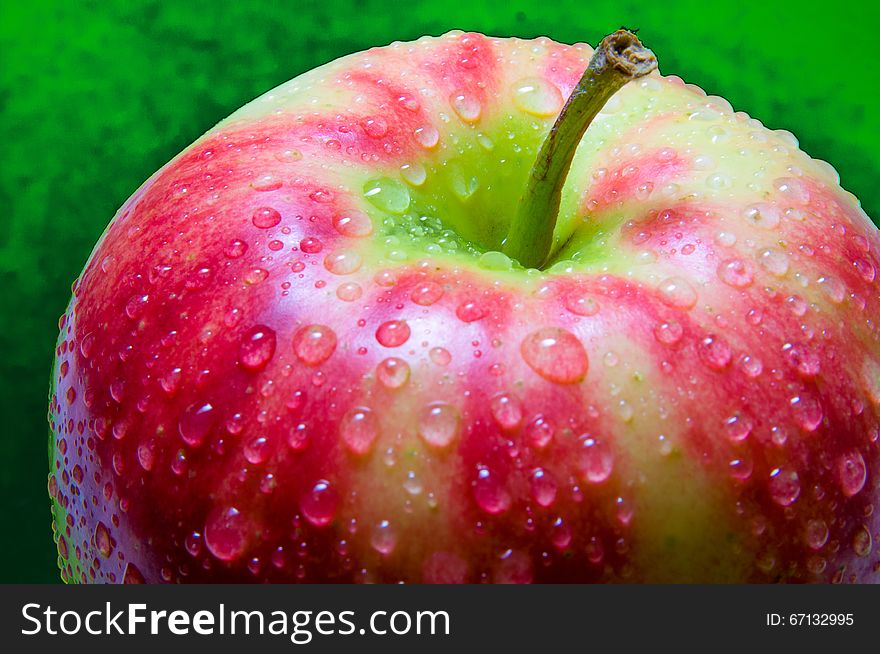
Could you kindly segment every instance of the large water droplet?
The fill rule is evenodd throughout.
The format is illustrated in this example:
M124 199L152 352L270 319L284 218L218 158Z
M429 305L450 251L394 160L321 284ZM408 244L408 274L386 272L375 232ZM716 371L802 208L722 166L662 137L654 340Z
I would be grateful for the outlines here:
M409 378L410 374L410 367L404 360L396 357L391 357L385 359L378 364L376 372L377 378L382 385L390 389L397 389L405 385Z
M252 216L252 223L257 227L263 229L274 227L281 222L281 216L278 211L270 207L261 207L256 209Z
M346 275L351 274L360 269L363 263L363 258L359 253L348 250L337 250L328 254L324 260L324 267L331 273L337 275Z
M815 431L820 425L824 417L824 413L820 403L816 398L806 393L791 398L790 405L797 421L803 430L810 432Z
M673 345L679 342L683 335L684 330L680 323L676 321L666 321L657 325L654 329L654 335L657 341L665 345Z
M500 515L509 509L511 502L511 497L500 481L487 467L481 466L478 470L478 475L473 487L474 497L481 510L491 515Z
M390 348L397 347L404 344L409 338L411 334L410 328L406 321L400 320L392 320L381 324L376 331L376 338L380 345Z
M717 371L725 369L730 363L732 356L732 352L728 344L721 338L715 335L711 335L704 338L700 343L698 351L701 360L710 368Z
M298 359L307 365L312 366L320 365L330 357L336 348L337 340L336 334L328 327L321 325L308 325L299 329L294 336L293 341L294 352Z
M582 344L570 331L555 327L546 327L530 333L522 342L520 350L524 360L538 375L552 382L563 384L577 383L584 379L588 370L588 356Z
M514 104L520 109L534 116L543 117L555 116L563 106L563 96L557 87L549 81L536 77L529 77L517 81L513 86L513 96Z
M372 222L368 216L361 212L354 211L334 217L333 222L335 228L341 235L349 237L365 237L372 233L373 229Z
M596 439L589 435L583 435L580 440L580 446L577 456L576 464L579 472L583 479L592 484L599 484L607 480L613 471L614 461L614 456L609 446L605 443Z
M338 509L339 499L338 495L329 482L321 479L311 487L300 499L300 508L306 520L314 526L321 527L330 524L336 515Z
M231 561L236 559L244 552L248 530L243 517L236 507L227 507L227 508L213 512L205 525L205 543L209 551L217 558L224 561Z
M555 500L557 492L557 484L549 473L538 467L532 472L530 480L531 495L534 501L539 505L543 507L548 507L552 505Z
M270 328L263 325L257 325L249 330L242 340L239 353L239 361L245 369L255 372L264 369L273 356L276 348L276 332Z
M379 425L376 416L368 407L357 407L348 411L342 419L340 426L340 433L344 443L353 454L360 455L365 455L372 449L379 433Z
M405 213L410 205L411 199L409 190L404 184L391 178L384 177L368 181L364 187L364 195L370 203L382 211L399 215Z
M179 420L178 427L179 434L186 443L192 446L198 446L204 439L207 434L213 426L216 416L212 404L208 403L195 403L187 407L182 414Z
M456 114L460 117L462 121L471 124L477 122L480 117L482 109L479 100L466 92L452 94L450 98L450 103Z
M419 418L418 431L421 438L432 447L440 449L449 446L459 433L461 419L458 410L453 406L445 402L438 402L429 403L422 411Z
M772 500L781 506L789 506L795 502L800 495L801 489L798 473L793 470L784 468L776 468L770 473L769 489Z
M658 287L660 295L660 300L666 305L674 308L686 310L691 308L696 304L697 298L697 293L687 280L680 277L670 277L661 282Z
M438 130L432 126L428 125L416 128L413 133L416 140L419 145L426 149L432 149L437 146L440 136Z
M410 297L415 304L422 306L429 306L437 302L443 296L444 292L443 288L439 283L432 281L426 281L415 286L412 291Z

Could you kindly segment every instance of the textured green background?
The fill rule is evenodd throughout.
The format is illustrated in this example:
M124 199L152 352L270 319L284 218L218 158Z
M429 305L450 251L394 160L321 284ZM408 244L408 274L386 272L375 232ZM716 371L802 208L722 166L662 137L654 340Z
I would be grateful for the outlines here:
M879 218L880 129L877 106L880 70L874 62L871 30L880 17L877 3L777 2L748 0L725 7L714 1L597 2L558 0L482 2L442 0L393 6L390 0L300 2L137 2L126 0L0 2L0 346L0 512L3 528L0 543L0 581L57 581L46 490L46 397L57 319L64 309L71 284L111 215L144 179L214 123L256 95L293 76L351 51L457 28L524 37L547 35L562 42L595 41L621 25L640 28L644 41L658 53L662 72L678 74L773 127L784 127L797 134L806 152L834 163L845 187L860 197L869 215Z

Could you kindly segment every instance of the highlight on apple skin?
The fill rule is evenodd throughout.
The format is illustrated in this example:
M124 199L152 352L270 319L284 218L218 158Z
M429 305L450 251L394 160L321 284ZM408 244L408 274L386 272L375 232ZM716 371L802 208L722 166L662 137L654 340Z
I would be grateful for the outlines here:
M880 236L854 196L841 189L834 168L803 153L792 133L775 131L676 77L652 73L623 85L585 129L549 217L548 248L541 270L520 267L507 240L542 145L593 55L592 47L455 32L349 55L285 83L230 115L147 180L115 215L76 282L60 327L50 401L49 486L62 579L68 582L880 582L877 469L880 462Z

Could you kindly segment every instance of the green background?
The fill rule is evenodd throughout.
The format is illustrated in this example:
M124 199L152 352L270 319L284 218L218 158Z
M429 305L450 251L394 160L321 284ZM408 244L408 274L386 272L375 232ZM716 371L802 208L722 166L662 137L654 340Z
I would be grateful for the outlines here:
M744 1L727 5L714 1L599 2L556 0L483 2L448 0L396 3L369 0L305 2L137 2L127 0L0 2L0 386L0 514L2 518L0 581L57 582L46 489L47 387L59 315L64 311L71 285L111 215L144 179L213 124L255 96L285 80L345 53L460 27L496 35L549 36L562 42L591 41L622 25L640 29L642 38L658 55L663 73L676 74L727 100L770 126L794 131L807 153L830 161L840 172L843 186L860 197L869 216L879 217L880 126L877 119L880 74L870 29L880 24L877 3Z

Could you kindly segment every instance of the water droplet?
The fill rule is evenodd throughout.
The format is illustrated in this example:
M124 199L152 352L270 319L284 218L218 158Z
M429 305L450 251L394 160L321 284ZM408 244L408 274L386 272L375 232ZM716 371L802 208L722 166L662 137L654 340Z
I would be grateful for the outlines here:
M571 543L572 537L572 529L566 524L561 517L555 520L551 530L551 541L556 548L562 550L566 548Z
M732 353L728 344L722 338L712 335L704 338L701 342L699 348L699 355L702 361L710 368L717 371L725 369L729 364L732 357Z
M239 361L245 369L254 372L264 369L273 356L276 348L276 334L274 330L263 325L257 325L249 330L242 340L239 353Z
M293 337L293 350L298 359L309 366L317 366L327 360L334 352L337 342L336 334L328 327L321 325L309 325L299 329Z
M243 450L244 455L247 461L253 465L259 465L263 463L267 460L269 452L269 444L268 439L264 436L257 436L248 441Z
M393 214L401 215L406 212L410 205L411 199L409 190L403 183L389 178L384 177L368 181L364 187L364 195L370 203L382 211Z
M449 446L459 433L461 419L458 410L453 406L445 402L438 402L429 403L421 412L418 425L418 433L425 442L432 447L440 449Z
M752 265L748 262L738 259L729 259L722 262L717 269L717 273L720 279L726 284L735 288L744 288L750 285L753 280L753 272Z
M506 550L502 555L494 568L493 573L492 581L497 584L532 584L533 578L532 563L528 555L520 551Z
M400 320L392 320L381 324L376 331L376 338L380 345L390 348L397 347L404 344L409 338L411 334L410 328L406 321Z
M378 421L370 409L359 407L351 411L343 418L342 427L343 440L352 452L361 455L368 453L372 447L378 435Z
M536 77L529 77L517 81L513 86L513 101L518 108L525 112L538 117L548 117L557 115L563 104L563 97L558 88L549 81Z
M523 416L521 403L516 397L509 394L504 393L494 396L490 403L492 414L495 420L503 429L510 430L516 429L520 424Z
M114 547L112 539L108 528L103 522L98 521L96 525L94 535L95 545L98 552L104 559L109 558L113 551Z
M186 408L180 418L178 424L178 430L181 437L188 445L197 446L202 442L207 434L213 426L216 417L213 406L209 403L195 403Z
M205 527L205 543L209 551L217 558L224 561L232 561L241 556L245 549L248 530L242 515L234 506L214 512L208 520Z
M819 550L827 543L829 536L829 530L825 521L820 519L812 519L807 522L805 533L805 539L807 546L814 550Z
M661 282L658 287L660 295L660 300L666 305L674 308L686 310L691 308L696 304L697 298L697 293L688 281L680 277L670 277Z
M486 316L486 311L480 303L476 301L465 301L456 308L456 316L462 321L467 323L474 322L483 318Z
M335 216L333 220L333 224L338 233L344 236L358 238L367 236L371 234L373 230L373 225L371 219L364 213L354 211L346 214Z
M354 301L360 298L363 292L361 286L354 282L346 282L337 286L336 294L339 299L348 302Z
M274 227L281 222L281 216L278 211L270 207L261 207L256 209L252 216L252 223L257 227L263 229Z
M864 488L867 478L867 469L866 464L862 455L859 451L853 450L844 454L838 459L837 466L838 475L842 491L846 497L851 497L857 494Z
M753 427L751 419L747 416L737 414L728 418L725 422L725 427L728 438L734 442L740 442L746 439L751 432Z
M732 478L741 481L745 481L751 477L753 470L753 464L750 458L743 456L739 458L733 459L729 462L729 472Z
M413 163L404 164L400 167L401 175L408 184L415 187L421 186L426 180L427 176L427 172L425 168L422 164L417 162Z
M600 306L594 295L586 291L580 290L575 290L565 296L564 305L568 311L580 316L592 316L597 314L600 310Z
M268 173L259 176L251 183L251 187L256 191L261 192L266 192L276 190L282 187L282 182L273 175Z
M520 350L524 360L538 375L552 382L563 384L577 383L583 380L588 370L588 357L583 345L572 333L560 328L546 327L530 333L522 342Z
M429 352L429 356L432 362L437 365L444 366L448 365L452 359L451 353L443 347L434 347Z
M338 495L329 482L321 479L301 497L300 502L301 511L308 522L315 526L320 527L330 524L334 518L338 509L339 499Z
M873 548L872 536L865 525L860 525L856 530L854 534L852 543L853 549L857 556L861 557L865 557L869 556Z
M397 541L397 535L387 520L382 520L372 531L370 539L371 547L384 556L390 555L395 548Z
M480 509L491 515L498 515L507 511L511 503L510 495L497 478L487 467L481 466L478 470L478 475L473 487L474 497Z
M557 486L551 475L542 469L538 468L532 472L530 480L531 491L531 495L534 501L539 505L543 507L548 507L552 505L555 500L557 492Z
M317 237L305 237L300 242L299 247L302 252L308 254L315 254L320 252L323 248L323 244Z
M812 432L816 430L822 422L824 415L821 405L815 397L805 394L801 394L791 398L790 405L795 415L796 420L803 430L808 432Z
M363 263L363 258L359 253L346 250L337 250L328 254L324 260L324 267L331 273L337 275L346 275L351 274L360 269Z
M382 138L388 133L388 126L386 120L381 117L371 117L363 120L361 124L366 134L372 138Z
M538 449L542 449L548 445L552 439L555 431L551 422L542 415L537 415L528 423L525 429L525 434L527 442L533 447Z
M831 301L836 304L840 304L846 297L846 287L841 281L834 277L828 276L822 276L817 281L820 287Z
M410 374L410 367L403 359L393 357L385 359L378 364L376 374L380 383L387 388L392 389L397 389L405 385L409 378Z
M788 360L789 364L795 368L801 377L808 378L812 378L819 374L821 365L820 359L816 353L806 346L787 343L783 347L783 354Z
M781 506L789 506L795 502L800 495L801 489L798 474L794 471L787 468L775 468L770 474L769 489L772 500Z
M415 139L419 145L426 149L432 149L437 146L440 137L438 130L429 125L416 128L413 133Z
M444 292L443 288L439 283L432 281L429 281L419 284L413 288L410 297L415 304L422 306L429 306L437 302L443 296Z
M585 433L580 439L580 448L578 452L576 464L580 474L588 483L599 484L605 482L610 476L613 470L614 462L614 456L609 446L603 442L597 440Z
M749 224L766 229L774 229L779 225L780 219L780 212L774 205L767 203L756 203L746 207L743 211L743 216Z
M867 283L871 283L874 281L876 274L876 270L874 264L864 258L858 258L853 261L854 267L863 280Z
M480 117L482 108L478 99L466 93L457 93L450 96L450 103L457 115L465 122L471 124L477 122Z
M673 345L677 343L681 340L684 331L682 325L675 321L667 321L659 324L654 328L654 335L657 341L665 345Z
M306 424L300 423L289 430L286 441L289 448L295 452L300 452L306 449L308 446L310 438Z
M513 264L512 260L502 252L494 251L486 251L478 258L478 266L484 270L501 271L508 271L512 270Z
M766 271L775 276L780 277L784 276L788 272L789 264L788 256L784 253L778 250L771 248L762 249L758 254L758 259L759 263Z

